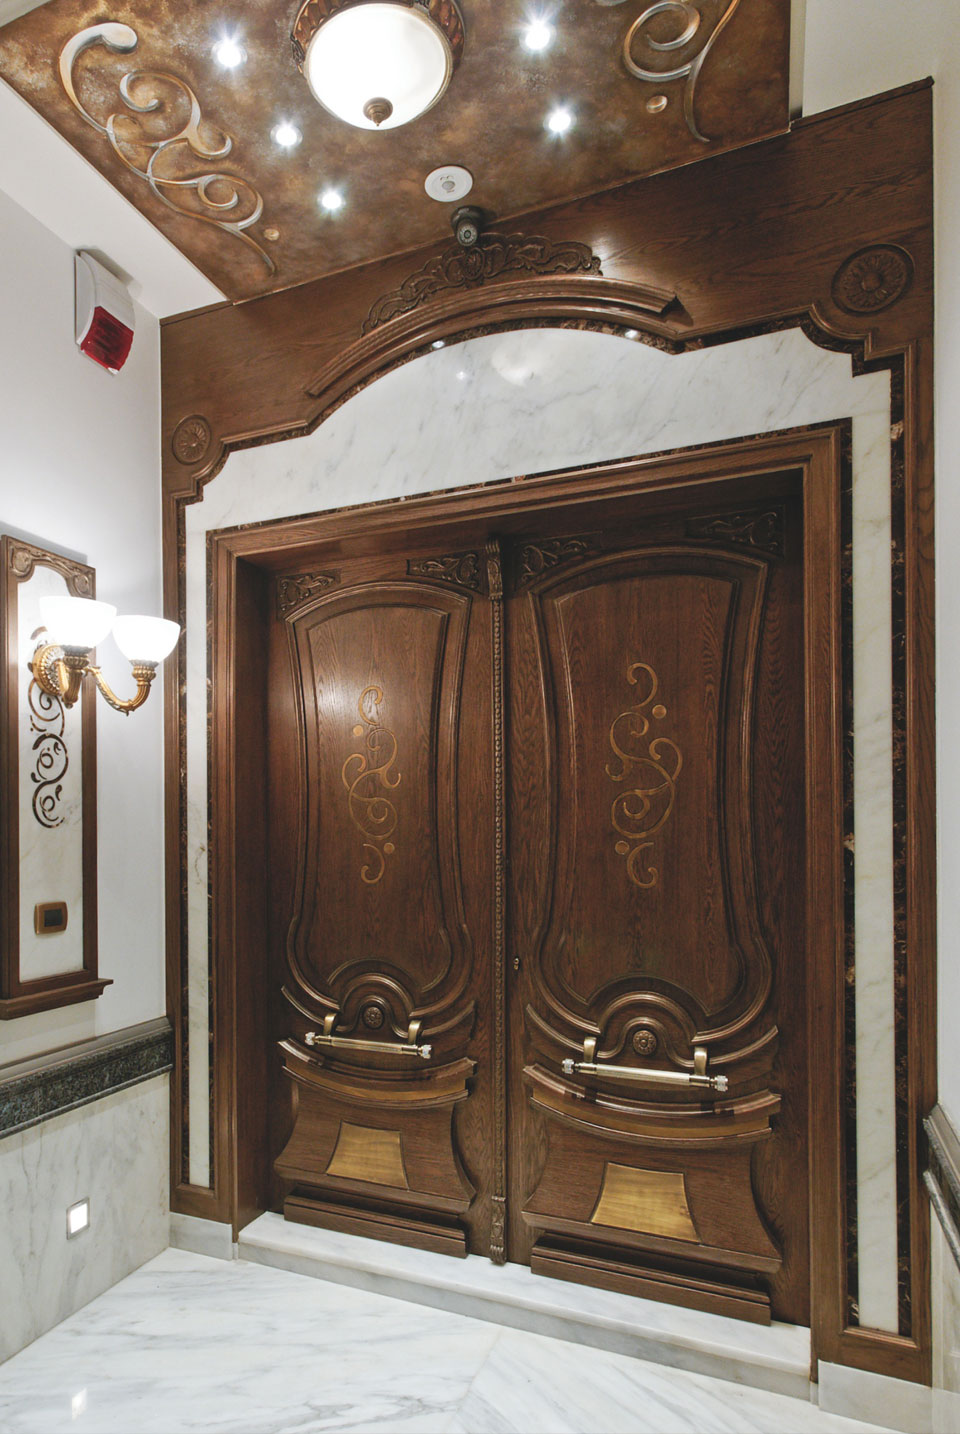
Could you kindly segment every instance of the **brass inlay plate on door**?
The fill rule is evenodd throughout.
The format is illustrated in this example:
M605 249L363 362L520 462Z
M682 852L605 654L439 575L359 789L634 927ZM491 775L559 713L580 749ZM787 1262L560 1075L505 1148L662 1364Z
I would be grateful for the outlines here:
M646 1171L608 1162L605 1166L601 1191L590 1220L594 1224L683 1240L699 1241L699 1236L691 1216L687 1200L684 1174L680 1172Z
M400 1131L363 1127L341 1122L336 1146L325 1173L332 1176L362 1181L404 1189L409 1189L403 1161L401 1136Z

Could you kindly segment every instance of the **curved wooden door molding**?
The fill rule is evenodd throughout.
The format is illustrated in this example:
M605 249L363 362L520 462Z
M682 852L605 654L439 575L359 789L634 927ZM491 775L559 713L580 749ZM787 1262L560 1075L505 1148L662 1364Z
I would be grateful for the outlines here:
M669 544L612 553L572 564L528 590L546 734L543 777L545 841L549 844L538 929L530 944L532 1001L527 1011L531 1037L547 1054L581 1055L585 1038L598 1037L598 1059L612 1062L643 1048L631 1044L646 1032L654 1050L676 1068L692 1070L694 1045L707 1046L712 1066L741 1063L775 1040L778 1029L768 1008L773 968L758 899L753 830L753 742L758 653L766 605L770 559L760 553L707 551L690 544ZM644 863L655 840L659 849L655 868Z
M463 1045L475 1007L469 993L475 944L465 916L457 804L461 703L471 595L413 581L365 583L327 595L287 620L299 707L300 769L298 860L295 900L286 942L291 1005L315 1020L335 1012L338 1035L362 1034L405 1041L411 1021L421 1021L421 1040Z

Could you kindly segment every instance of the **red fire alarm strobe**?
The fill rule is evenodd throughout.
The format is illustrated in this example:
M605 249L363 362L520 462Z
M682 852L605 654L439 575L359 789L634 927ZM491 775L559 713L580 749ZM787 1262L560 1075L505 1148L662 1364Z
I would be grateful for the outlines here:
M76 305L76 341L82 352L112 373L117 374L126 361L132 344L135 318L133 304L124 286L113 274L89 254L81 251L75 255Z

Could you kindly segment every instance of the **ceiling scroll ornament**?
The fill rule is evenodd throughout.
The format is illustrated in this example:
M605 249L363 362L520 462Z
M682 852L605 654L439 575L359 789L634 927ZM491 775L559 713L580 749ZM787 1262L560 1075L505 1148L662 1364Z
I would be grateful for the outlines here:
M688 0L658 0L646 7L629 28L623 43L622 56L625 69L636 79L659 88L676 80L684 80L682 100L683 114L689 133L701 143L709 143L711 138L700 131L696 115L696 88L705 64L718 39L737 11L740 0L729 1L707 38L703 41L703 15L701 5ZM645 49L654 55L680 55L699 42L699 47L691 57L668 69L653 69L635 58L636 51ZM679 23L679 31L668 38L655 38L650 31L650 23L662 15L671 17ZM659 113L667 108L667 97L658 93L647 104L648 113Z
M113 111L101 122L90 112L78 94L77 61L83 52L98 44L114 54L130 54L138 45L138 34L127 24L107 22L86 27L67 40L59 56L59 76L67 97L85 121L106 138L118 160L133 174L145 182L156 199L177 215L212 226L243 243L258 256L272 276L277 270L273 260L248 231L261 219L263 198L250 181L220 168L203 168L206 161L223 161L233 149L233 137L203 115L196 95L183 79L166 71L128 70L119 82L119 92L125 108Z
M365 335L385 323L411 311L446 291L476 287L505 275L521 273L541 275L548 274L601 273L600 260L587 244L568 240L555 242L545 237L490 232L480 234L468 248L458 241L412 274L397 288L375 301L360 331Z
M831 293L838 307L851 314L869 314L881 312L891 307L905 295L911 285L914 273L913 261L909 253L897 244L870 245L857 251L841 264L832 280Z

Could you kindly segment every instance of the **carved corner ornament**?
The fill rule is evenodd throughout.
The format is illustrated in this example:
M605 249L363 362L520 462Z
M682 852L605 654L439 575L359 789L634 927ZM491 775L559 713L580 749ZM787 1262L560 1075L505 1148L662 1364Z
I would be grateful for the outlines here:
M892 244L869 245L855 252L842 263L834 275L830 292L838 307L848 313L858 315L878 313L891 307L906 295L912 283L915 268L911 255L901 246Z
M303 573L281 576L277 582L277 615L283 619L290 618L304 606L328 588L337 584L340 580L340 572L319 572L315 573Z
M599 539L597 535L579 535L568 537L527 542L520 548L517 560L516 589L520 591L534 583L546 573L566 564L591 555L599 551Z
M408 575L440 581L478 594L482 589L482 580L479 551L470 551L435 557L407 560Z
M381 325L412 311L445 291L473 288L508 274L564 274L583 273L601 275L601 262L588 245L577 241L553 241L545 237L520 234L503 234L491 231L482 233L469 248L455 242L406 279L399 287L383 296L374 303L362 327L361 334L366 335Z
M784 557L784 512L780 506L724 514L700 516L687 520L685 528L688 537L712 540L760 552L779 558Z
M81 54L97 44L114 54L131 54L140 42L136 31L124 23L106 22L84 27L65 43L59 57L59 76L65 94L80 116L106 140L116 157L129 172L145 183L152 195L177 216L213 226L223 234L239 240L260 258L270 276L276 272L275 262L248 231L260 220L263 210L263 197L249 180L220 167L235 145L232 135L202 114L199 100L185 80L169 72L131 68L119 81L119 93L124 107L108 114L101 122L79 97L76 63ZM102 92L103 80L90 80L90 95Z

